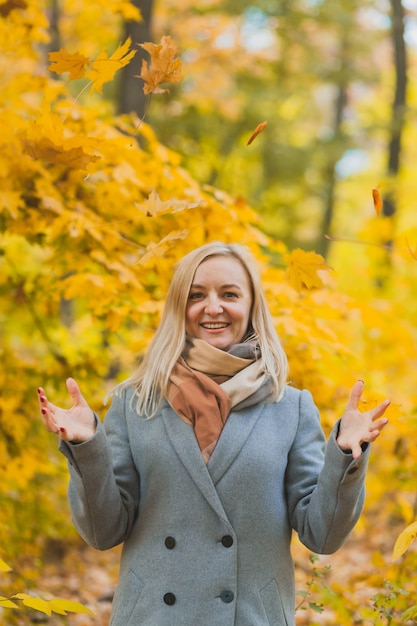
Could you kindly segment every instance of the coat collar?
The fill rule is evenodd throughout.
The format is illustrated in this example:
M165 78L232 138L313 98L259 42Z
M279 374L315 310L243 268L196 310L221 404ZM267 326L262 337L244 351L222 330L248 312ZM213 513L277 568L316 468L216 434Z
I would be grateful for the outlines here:
M221 518L230 525L216 489L216 484L220 481L239 453L261 414L264 405L260 404L237 412L232 412L228 418L213 453L206 467L203 459L192 426L182 421L168 403L164 403L161 413L167 435L171 442L180 460L188 472L190 476L207 501Z

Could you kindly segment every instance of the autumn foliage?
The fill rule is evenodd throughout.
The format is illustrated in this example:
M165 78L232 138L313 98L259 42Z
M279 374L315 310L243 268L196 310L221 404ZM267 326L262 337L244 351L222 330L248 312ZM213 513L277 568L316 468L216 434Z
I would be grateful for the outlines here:
M362 541L369 552L366 577L369 594L365 598L354 593L363 583L364 571L353 570L342 586L337 576L329 581L329 587L313 586L317 599L332 609L329 624L353 623L353 616L384 624L384 611L405 611L417 604L417 591L410 572L415 567L417 444L416 333L417 308L415 304L417 239L397 237L392 221L382 217L380 196L376 186L372 192L375 214L364 222L356 240L339 242L352 248L343 259L347 266L336 269L315 251L293 249L263 234L261 216L244 200L215 187L199 184L181 165L181 157L160 143L151 126L133 115L116 117L100 97L103 89L134 57L138 47L128 39L111 52L102 49L95 57L62 49L45 56L41 51L47 40L47 19L35 0L9 0L0 5L0 82L2 91L0 125L0 289L1 383L0 406L0 570L2 581L0 607L18 602L50 614L83 610L74 598L49 602L18 591L13 582L30 587L38 578L32 561L42 557L46 541L58 538L70 546L75 539L66 503L66 469L51 435L45 432L37 414L36 389L41 383L58 403L66 401L64 378L75 375L94 409L104 416L103 398L112 385L128 375L145 349L158 323L174 263L185 253L209 240L237 241L249 247L257 258L276 327L290 359L292 383L311 390L322 413L324 428L328 431L344 407L351 385L359 377L366 381L365 407L391 397L390 427L373 446L366 511L357 529L350 552ZM150 57L142 65L137 87L151 97L164 93L183 76L181 52L171 38L165 35L159 43L140 44ZM267 141L266 121L247 131L249 143ZM356 250L369 244L366 271L355 264ZM395 589L404 588L409 596L396 591L388 609L384 584L388 579ZM379 271L385 266L388 240L391 257L382 290ZM71 95L70 82L81 81L82 99ZM7 581L8 563L20 572L21 580ZM12 609L3 620L0 611L0 624L12 624ZM132 17L127 3L121 2L119 8ZM347 605L350 618L342 617Z

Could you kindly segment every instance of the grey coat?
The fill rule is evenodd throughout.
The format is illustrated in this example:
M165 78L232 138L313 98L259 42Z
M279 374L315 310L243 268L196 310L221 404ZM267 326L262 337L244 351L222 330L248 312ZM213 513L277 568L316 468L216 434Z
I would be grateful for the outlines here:
M294 624L294 574L290 548L291 533L294 529L308 549L317 553L332 553L344 543L359 517L364 501L364 483L369 447L357 461L337 447L335 426L326 448L318 413L309 392L287 387L283 398L277 403L259 405L230 414L208 465L204 464L192 427L183 422L166 403L152 420L142 419L130 404L131 390L115 398L103 424L99 421L96 435L86 442L76 445L61 443L61 451L67 456L71 476L69 494L74 523L81 536L93 547L104 551L124 541L119 582L114 599L111 626L290 626Z

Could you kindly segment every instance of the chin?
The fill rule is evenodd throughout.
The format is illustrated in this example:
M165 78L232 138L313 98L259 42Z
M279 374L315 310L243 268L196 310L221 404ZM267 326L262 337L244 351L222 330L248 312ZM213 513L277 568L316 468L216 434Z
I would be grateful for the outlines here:
M226 343L223 341L210 340L206 340L209 344L218 349L223 350L225 351L229 349L231 345L230 343Z

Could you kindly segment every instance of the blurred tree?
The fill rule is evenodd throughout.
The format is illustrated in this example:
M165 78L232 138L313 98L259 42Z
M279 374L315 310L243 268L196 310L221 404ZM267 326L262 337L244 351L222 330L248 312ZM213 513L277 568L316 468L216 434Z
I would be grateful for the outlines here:
M140 74L142 59L147 59L148 55L142 48L138 47L138 51L131 63L122 70L117 97L117 109L119 114L135 112L142 119L146 110L146 103L147 99L141 88L137 78ZM154 4L154 0L132 0L132 4L140 11L141 16L141 20L126 20L124 26L124 40L130 38L135 48L139 44L153 40L152 29L152 19Z

